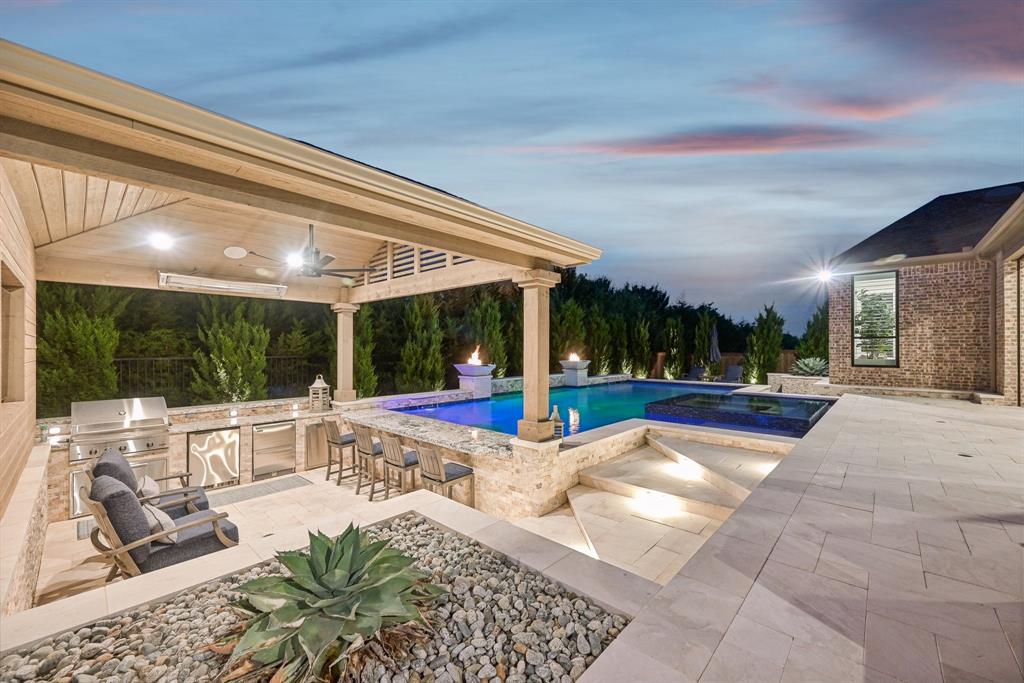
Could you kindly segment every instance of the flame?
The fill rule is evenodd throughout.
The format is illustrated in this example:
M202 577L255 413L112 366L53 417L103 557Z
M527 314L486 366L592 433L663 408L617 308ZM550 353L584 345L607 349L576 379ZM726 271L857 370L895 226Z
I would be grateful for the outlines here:
M569 356L568 357L568 361L572 362L576 362L580 361L580 356L575 352L570 352Z
M479 355L479 350L480 348L478 344L476 348L472 353L467 362L468 364L473 365L482 365L481 359Z

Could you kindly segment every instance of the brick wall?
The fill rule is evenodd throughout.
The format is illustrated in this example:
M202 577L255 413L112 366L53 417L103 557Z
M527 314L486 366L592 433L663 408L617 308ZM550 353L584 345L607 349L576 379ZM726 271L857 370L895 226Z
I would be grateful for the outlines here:
M994 303L992 289L993 263L986 261L961 261L949 263L898 268L899 326L899 367L853 367L851 360L851 318L852 290L850 277L837 278L830 286L830 379L831 383L900 387L992 391L993 387L991 311Z
M996 326L1000 337L998 346L1000 350L996 359L1002 359L999 369L999 389L1008 405L1021 405L1021 388L1019 384L1024 353L1024 341L1021 334L1021 321L1019 315L1019 308L1024 297L1024 271L1024 263L1019 259L1015 261L1009 260L1004 262L999 285L997 289L1001 305L997 310Z

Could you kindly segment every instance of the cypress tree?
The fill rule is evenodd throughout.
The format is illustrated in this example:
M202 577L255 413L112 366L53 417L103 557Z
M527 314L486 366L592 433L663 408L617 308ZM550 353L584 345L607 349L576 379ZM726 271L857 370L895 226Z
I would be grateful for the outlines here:
M363 305L355 315L354 328L353 373L357 398L374 396L377 390L378 378L373 361L374 339L373 310L370 305Z
M710 310L702 310L698 317L694 335L694 343L693 366L710 370L711 363L710 352L711 333L716 321L716 317Z
M109 399L117 395L118 383L113 361L120 337L113 316L107 315L92 316L80 309L67 312L57 309L44 315L37 349L38 361L38 380L37 409L39 417L52 417L70 414L70 403L77 401Z
M609 355L609 373L618 374L622 373L631 374L632 370L632 360L628 353L629 346L628 341L628 335L625 320L620 314L612 314L608 319L610 336Z
M610 354L611 334L608 321L598 306L594 303L590 309L587 322L587 356L591 361L589 368L592 374L599 375L604 375L610 372L611 361Z
M441 349L443 336L440 324L439 309L432 294L415 296L406 304L404 320L406 330L406 340L401 349L399 366L396 370L395 380L396 390L400 393L409 393L423 391L436 391L444 388L444 362Z
M552 316L551 364L553 369L560 370L559 360L565 359L570 352L580 353L584 351L586 334L584 322L584 313L582 307L573 299L569 299L560 308L556 316Z
M759 314L755 320L754 329L747 341L747 353L745 359L745 372L753 383L763 384L767 383L767 373L776 371L781 354L784 320L775 310L773 305L765 305L763 312Z
M259 400L267 398L266 352L269 344L270 332L262 323L261 308L252 306L247 302L239 302L228 315L223 312L218 301L209 296L201 299L203 308L199 318L198 332L201 348L194 351L191 390L198 401L216 403Z
M805 332L797 348L797 354L800 359L812 358L829 359L829 322L828 303L826 299L817 309L807 323Z
M677 379L683 377L686 371L686 356L684 328L682 322L677 318L669 318L665 326L666 348L665 379Z
M650 333L650 322L646 319L640 316L632 326L630 349L632 360L633 375L639 378L645 378L649 375L651 356Z
M502 321L501 309L497 301L488 294L484 294L478 303L470 311L468 317L468 326L473 344L481 347L484 362L495 364L494 377L505 377L508 367L508 359L506 351L505 334Z

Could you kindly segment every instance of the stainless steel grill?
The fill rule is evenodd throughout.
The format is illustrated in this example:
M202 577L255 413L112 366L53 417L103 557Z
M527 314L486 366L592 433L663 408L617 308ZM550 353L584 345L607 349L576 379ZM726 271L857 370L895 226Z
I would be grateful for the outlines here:
M112 447L127 455L137 454L167 448L169 441L169 420L164 397L141 398L78 402L72 403L71 412L71 432L68 458L73 462L96 458L106 449Z

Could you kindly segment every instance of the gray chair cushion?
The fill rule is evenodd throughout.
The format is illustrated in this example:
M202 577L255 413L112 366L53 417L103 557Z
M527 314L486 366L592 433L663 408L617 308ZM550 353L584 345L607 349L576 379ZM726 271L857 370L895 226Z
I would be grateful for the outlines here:
M173 493L161 496L160 503L163 504L187 496L196 496L198 499L192 502L199 510L209 510L209 502L205 490L200 487L195 492L189 493ZM183 503L182 505L162 508L173 519L177 519L191 513Z
M473 469L469 467L453 462L446 462L444 465L444 478L443 482L448 482L473 474ZM428 479L434 479L422 473L420 474Z
M373 443L372 457L383 457L383 447L381 443L377 442Z
M211 524L204 524L177 532L177 542L172 545L162 545L153 547L146 561L138 563L141 571L145 573L209 554L225 548L216 535ZM174 520L180 526L197 519L212 517L216 515L215 511L203 510ZM221 520L219 523L226 536L237 542L239 538L238 527L226 520Z
M122 482L133 492L138 491L138 483L133 470L127 458L114 448L107 448L97 460L93 468L93 477L107 476L112 477Z
M355 434L351 432L347 432L349 433L341 434L339 440L334 442L336 445L347 446L355 444L356 442Z
M408 450L404 452L404 459L403 463L405 467L411 467L419 464L419 462L417 453L413 450Z
M735 365L727 368L725 374L724 381L729 382L741 382L743 374L743 365Z
M102 475L93 481L90 491L90 498L103 506L114 530L122 543L126 545L150 535L149 522L135 493L122 482L110 476ZM146 544L128 552L137 564L141 564L150 556L151 544Z

